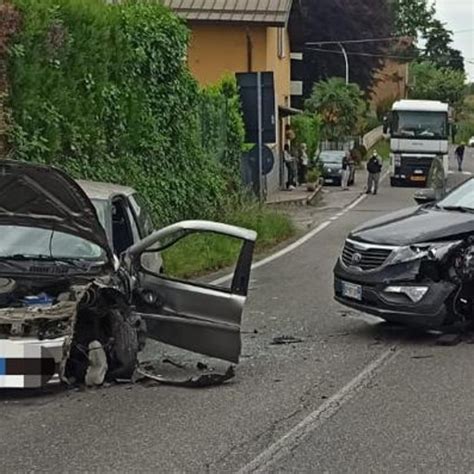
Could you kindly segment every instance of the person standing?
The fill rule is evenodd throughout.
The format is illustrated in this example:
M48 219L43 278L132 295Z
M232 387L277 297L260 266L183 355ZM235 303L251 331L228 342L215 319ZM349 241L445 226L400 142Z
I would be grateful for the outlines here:
M301 147L299 163L299 184L303 184L306 183L306 179L309 162L309 160L307 152L307 146L304 142L303 144L302 142Z
M463 142L462 144L457 147L455 151L455 153L458 165L458 171L462 173L462 169L465 151L465 146Z
M378 155L376 150L374 150L372 156L367 164L368 177L367 190L367 194L373 193L375 195L377 194L380 177L381 169L382 171L382 166L381 161Z
M350 170L350 153L346 152L343 158L342 165L342 184L343 190L347 190L349 189L348 184L349 186Z
M295 158L291 154L289 145L285 143L283 157L284 157L284 161L287 171L287 176L286 189L290 191L294 190L296 186L295 179L295 166L296 162Z

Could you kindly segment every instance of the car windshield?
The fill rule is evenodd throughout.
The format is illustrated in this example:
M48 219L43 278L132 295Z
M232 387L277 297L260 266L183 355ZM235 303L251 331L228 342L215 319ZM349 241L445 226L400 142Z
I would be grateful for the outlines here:
M408 138L412 137L428 139L446 139L448 128L448 117L446 113L442 112L415 112L408 111L404 112L394 112L393 119L392 136L395 138Z
M447 196L438 203L439 208L474 210L474 179L469 179L469 180L457 188L453 191Z
M105 253L103 249L97 245L73 235L55 231L34 227L28 227L9 225L4 226L0 226L1 237L0 242L0 258L17 257L36 259L46 258L100 261L105 260Z
M322 153L320 156L320 160L324 163L328 163L341 164L343 160L344 156L343 154L339 153Z

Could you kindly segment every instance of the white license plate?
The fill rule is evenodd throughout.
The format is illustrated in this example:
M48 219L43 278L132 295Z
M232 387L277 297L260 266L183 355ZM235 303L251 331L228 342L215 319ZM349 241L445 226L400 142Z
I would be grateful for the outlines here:
M331 184L335 181L333 179L325 179L325 183Z
M342 282L342 293L343 297L344 297L360 301L362 300L362 286L360 285L350 283L346 282Z

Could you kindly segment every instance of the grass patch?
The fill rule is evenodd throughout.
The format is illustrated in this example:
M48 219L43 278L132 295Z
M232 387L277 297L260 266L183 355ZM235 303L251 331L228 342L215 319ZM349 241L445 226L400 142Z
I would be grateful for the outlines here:
M380 157L385 161L389 159L390 157L390 141L385 139L380 140L375 146L370 149L367 155L369 159L372 154L375 149L376 150Z
M212 234L195 234L187 237L163 253L164 264L167 275L179 278L189 278L211 273L235 264L241 247L241 241L223 236ZM240 210L230 212L220 220L226 223L254 230L257 232L256 253L261 252L273 247L293 236L296 231L294 225L288 217L277 212L255 204Z

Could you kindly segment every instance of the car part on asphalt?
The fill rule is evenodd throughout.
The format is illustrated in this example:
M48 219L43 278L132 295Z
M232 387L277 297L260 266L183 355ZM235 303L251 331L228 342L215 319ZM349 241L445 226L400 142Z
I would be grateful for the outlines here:
M143 377L154 381L164 385L170 385L191 388L205 388L220 385L235 377L235 370L233 366L229 366L225 372L208 371L204 373L193 374L185 373L180 374L179 372L167 376L159 375L153 365L146 364L137 368L137 373Z
M270 345L284 345L295 344L304 342L303 339L298 338L291 336L280 336L278 337L274 337Z

